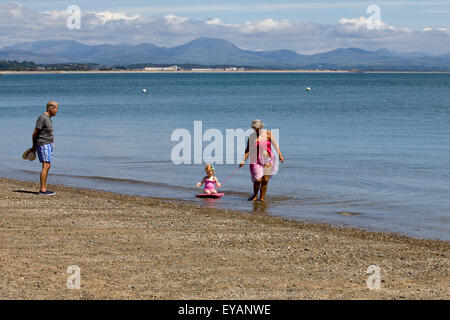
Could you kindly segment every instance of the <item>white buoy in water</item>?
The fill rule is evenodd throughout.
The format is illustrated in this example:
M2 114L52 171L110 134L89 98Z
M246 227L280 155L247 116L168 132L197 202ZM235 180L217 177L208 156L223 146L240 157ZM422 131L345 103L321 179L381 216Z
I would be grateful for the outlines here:
M307 92L310 92L311 90L310 86L309 88L308 86L306 89Z
M145 93L148 91L144 88L143 90L142 88L142 92Z

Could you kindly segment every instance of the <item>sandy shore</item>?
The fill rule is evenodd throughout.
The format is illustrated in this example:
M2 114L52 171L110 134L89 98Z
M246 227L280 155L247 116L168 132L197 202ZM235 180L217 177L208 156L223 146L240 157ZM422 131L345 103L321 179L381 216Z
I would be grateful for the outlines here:
M290 221L284 219L195 206L163 200L56 186L50 187L58 193L52 197L40 196L34 193L39 188L36 184L0 178L0 244L0 298L7 299L267 299L449 299L449 242L414 239L404 236ZM81 267L81 290L66 289L67 269L71 264ZM366 282L369 276L366 271L371 264L381 268L381 290L368 290Z

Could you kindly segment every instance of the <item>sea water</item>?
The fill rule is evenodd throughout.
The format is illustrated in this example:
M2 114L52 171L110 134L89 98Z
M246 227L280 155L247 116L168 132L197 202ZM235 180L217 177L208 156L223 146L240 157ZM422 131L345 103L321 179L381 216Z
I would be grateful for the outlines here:
M59 113L52 119L55 131L55 160L50 171L49 182L116 192L177 199L211 207L243 210L249 214L274 215L294 219L399 233L421 238L450 240L450 74L285 73L132 73L126 74L70 74L0 75L0 110L1 176L39 182L40 163L21 160L21 154L29 147L36 119L44 111L47 101L54 99L60 103ZM281 150L285 159L278 172L270 181L265 204L246 201L252 190L248 164L237 172L223 184L224 198L217 200L197 199L195 185L204 175L204 164L174 164L170 154L177 143L170 140L175 129L185 129L193 134L195 121L202 121L202 130L217 129L225 135L227 129L249 129L252 120L260 118L270 130L278 130ZM239 153L234 164L215 164L216 176L222 182L234 172L243 155Z

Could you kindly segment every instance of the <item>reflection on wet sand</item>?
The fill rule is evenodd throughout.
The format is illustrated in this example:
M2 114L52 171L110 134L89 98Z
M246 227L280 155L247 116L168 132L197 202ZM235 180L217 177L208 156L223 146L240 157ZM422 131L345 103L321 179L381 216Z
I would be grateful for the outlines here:
M217 204L216 203L221 199L209 198L205 198L203 199L205 204L207 208L217 208Z
M254 214L263 215L269 215L269 213L267 211L267 210L269 207L267 202L253 201L253 212Z

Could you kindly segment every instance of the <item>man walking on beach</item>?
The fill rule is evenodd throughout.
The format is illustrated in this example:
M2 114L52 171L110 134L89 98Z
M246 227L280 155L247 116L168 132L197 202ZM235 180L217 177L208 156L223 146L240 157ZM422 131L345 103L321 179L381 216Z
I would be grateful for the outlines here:
M47 189L47 179L53 156L54 141L53 128L51 118L55 116L58 111L58 102L54 101L49 101L47 104L47 110L38 118L32 138L33 140L33 150L37 153L39 160L42 164L42 168L40 176L40 188L39 195L53 195L56 193Z

